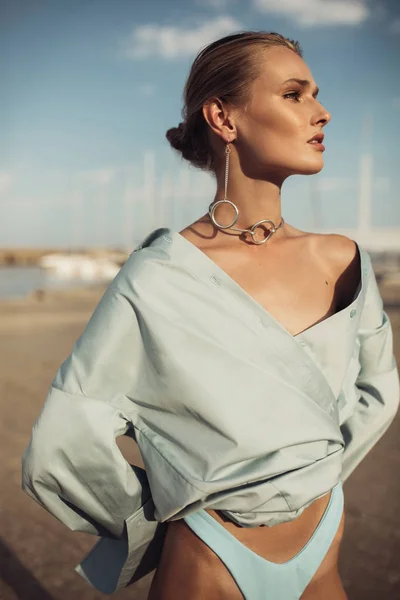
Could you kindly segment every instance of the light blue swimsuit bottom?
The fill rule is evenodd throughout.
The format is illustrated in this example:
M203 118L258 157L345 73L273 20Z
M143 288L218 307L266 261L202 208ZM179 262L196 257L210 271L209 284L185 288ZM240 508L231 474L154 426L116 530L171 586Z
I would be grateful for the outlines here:
M249 549L238 540L216 520L204 510L185 516L184 520L197 536L207 544L219 557L229 571L246 600L298 600L319 567L333 540L341 520L344 503L342 485L340 480L332 489L331 497L324 513L318 525L310 539L298 554L288 561L283 563L273 563L263 558Z

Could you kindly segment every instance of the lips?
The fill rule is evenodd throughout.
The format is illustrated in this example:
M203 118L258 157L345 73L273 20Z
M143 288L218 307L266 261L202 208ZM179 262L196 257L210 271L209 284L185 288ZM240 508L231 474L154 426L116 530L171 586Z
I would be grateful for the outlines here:
M324 135L323 133L319 133L315 135L309 140L308 139L308 143L322 143L324 139Z

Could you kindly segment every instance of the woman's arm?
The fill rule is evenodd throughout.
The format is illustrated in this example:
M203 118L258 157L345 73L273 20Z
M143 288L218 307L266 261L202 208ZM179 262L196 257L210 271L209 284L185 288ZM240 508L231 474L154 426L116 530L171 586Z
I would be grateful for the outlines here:
M71 529L99 535L120 537L123 533L125 520L141 507L150 495L145 471L126 462L116 443L116 437L127 432L131 426L129 417L124 411L103 401L79 394L74 394L53 385L50 389L42 412L33 429L31 440L23 458L23 473L22 486L24 491Z
M33 428L31 440L23 458L22 477L22 489L71 529L107 536L122 536L125 520L137 511L151 495L145 470L128 465L116 443L116 437L133 430L135 407L129 393L138 375L138 366L141 356L141 337L134 309L128 301L112 284L103 297L70 355L57 372L40 415Z
M359 357L360 369L355 383L359 397L353 412L349 418L340 426L345 443L343 462L342 481L346 479L386 431L393 420L399 406L399 376L393 351L393 337L391 324L387 314L383 309L383 302L377 284L374 272L371 265L364 308L361 317L358 333L358 340L360 344L360 353Z

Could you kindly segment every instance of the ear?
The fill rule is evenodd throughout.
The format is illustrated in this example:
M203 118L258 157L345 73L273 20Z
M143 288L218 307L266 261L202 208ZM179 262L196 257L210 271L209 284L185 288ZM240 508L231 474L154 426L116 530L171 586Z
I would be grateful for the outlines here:
M235 114L234 109L216 97L213 97L204 104L202 109L204 118L214 133L225 142L232 142L236 137Z

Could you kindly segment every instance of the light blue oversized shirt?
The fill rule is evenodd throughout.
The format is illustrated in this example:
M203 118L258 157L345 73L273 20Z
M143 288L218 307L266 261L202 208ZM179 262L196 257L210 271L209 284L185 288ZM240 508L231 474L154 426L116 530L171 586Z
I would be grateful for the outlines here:
M218 509L241 526L273 525L295 519L313 501L329 491L340 480L344 481L391 424L399 404L399 377L393 353L392 329L379 293L369 254L359 246L362 280L350 305L294 337L213 261L177 232L163 227L152 232L130 256L102 298L80 338L54 378L23 459L23 489L71 529L98 534L102 538L76 570L103 593L110 593L136 580L157 565L167 522L204 508ZM128 464L116 444L116 436L129 435L137 441L146 470Z

